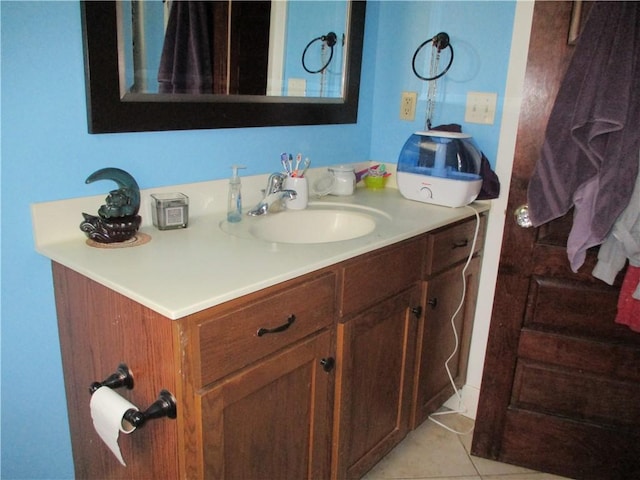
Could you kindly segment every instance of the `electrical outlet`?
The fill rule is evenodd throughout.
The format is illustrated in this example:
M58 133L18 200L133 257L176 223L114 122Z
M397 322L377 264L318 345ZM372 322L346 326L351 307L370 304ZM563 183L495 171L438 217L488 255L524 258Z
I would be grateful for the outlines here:
M416 107L417 99L417 92L402 92L401 100L400 113L400 119L402 120L411 121L415 120Z

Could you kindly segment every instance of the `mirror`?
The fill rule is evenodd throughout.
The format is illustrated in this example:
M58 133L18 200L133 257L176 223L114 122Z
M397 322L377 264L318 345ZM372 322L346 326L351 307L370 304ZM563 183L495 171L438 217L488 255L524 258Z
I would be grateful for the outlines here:
M364 30L365 1L348 1L344 9L343 32L336 32L333 56L316 52L327 48L327 33L309 34L308 22L302 28L310 36L304 45L291 46L288 39L294 37L291 29L281 28L288 14L295 25L300 22L296 18L318 17L302 13L303 17L294 17L295 10L325 3L294 0L273 0L268 24L270 44L279 48L269 48L265 65L269 72L263 94L254 91L244 94L226 85L227 93L219 90L215 93L156 93L158 86L149 87L151 77L158 78L156 73L131 45L144 45L147 51L160 49L139 36L147 34L151 26L132 27L141 19L135 13L136 1L81 2L82 10L89 133L102 133L193 129L356 123ZM308 46L307 71L315 72L331 57L330 67L323 73L306 73L308 79L302 83L302 55L289 55L290 51L303 50ZM211 2L217 5L231 5L231 2ZM284 18L281 10L287 6ZM327 0L327 4L341 3ZM164 38L164 21L161 30ZM234 47L226 47L229 53Z
M279 0L176 1L162 0L124 0L117 3L119 23L122 38L120 54L124 57L125 91L140 93L203 93L253 95L322 97L343 97L344 48L346 44L348 4L346 0L319 1Z

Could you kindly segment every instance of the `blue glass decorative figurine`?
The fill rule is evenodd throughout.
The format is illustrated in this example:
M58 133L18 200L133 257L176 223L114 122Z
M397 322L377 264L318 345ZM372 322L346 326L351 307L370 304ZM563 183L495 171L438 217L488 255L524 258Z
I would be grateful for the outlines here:
M116 168L104 168L93 173L85 180L87 184L100 180L110 180L115 181L119 188L111 191L105 200L106 204L102 205L98 211L98 216L83 213L84 220L80 225L80 229L86 234L89 239L102 243L108 243L123 242L131 239L136 235L142 220L138 213L140 205L140 193L138 184L130 174L123 170Z

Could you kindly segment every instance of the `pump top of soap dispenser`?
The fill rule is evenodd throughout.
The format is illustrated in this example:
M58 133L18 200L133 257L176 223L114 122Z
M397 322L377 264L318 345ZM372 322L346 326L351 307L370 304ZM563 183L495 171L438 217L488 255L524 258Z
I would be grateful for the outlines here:
M231 166L232 170L232 175L230 179L230 183L240 183L240 178L238 174L238 170L240 169L244 169L247 167L243 165L235 165L235 164Z

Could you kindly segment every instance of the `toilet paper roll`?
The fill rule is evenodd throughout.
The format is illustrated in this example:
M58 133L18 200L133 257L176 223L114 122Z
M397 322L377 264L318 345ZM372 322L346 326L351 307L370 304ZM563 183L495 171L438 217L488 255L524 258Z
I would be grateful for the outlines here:
M135 427L123 418L124 414L130 409L139 410L137 407L121 396L109 387L100 387L92 394L90 404L91 415L93 420L94 428L104 442L114 454L122 465L126 466L119 447L118 441L119 433L129 434L135 430Z

